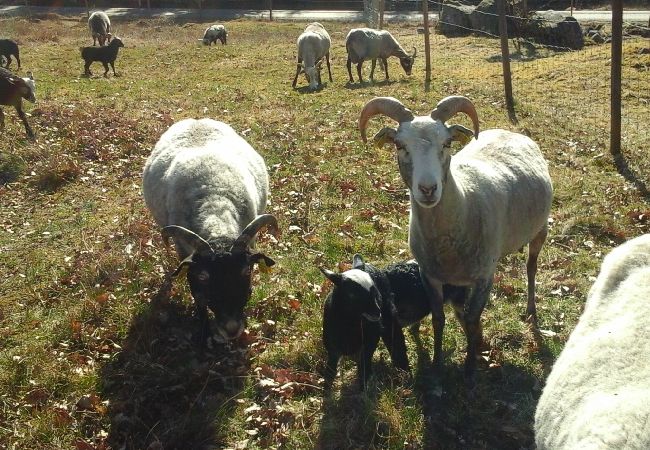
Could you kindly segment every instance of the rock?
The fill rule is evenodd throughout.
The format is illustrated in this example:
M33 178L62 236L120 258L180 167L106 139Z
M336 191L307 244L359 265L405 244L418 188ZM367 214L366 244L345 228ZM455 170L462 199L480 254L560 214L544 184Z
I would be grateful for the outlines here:
M553 11L549 11L541 14L534 14L532 19L524 27L523 32L525 36L533 39L540 44L550 46L561 47L572 50L578 50L584 48L584 39L580 25L574 17L563 17Z
M441 10L439 24L439 32L446 36L460 36L467 35L472 31L468 29L471 28L470 16L474 8L473 6L459 5L448 3L444 3Z

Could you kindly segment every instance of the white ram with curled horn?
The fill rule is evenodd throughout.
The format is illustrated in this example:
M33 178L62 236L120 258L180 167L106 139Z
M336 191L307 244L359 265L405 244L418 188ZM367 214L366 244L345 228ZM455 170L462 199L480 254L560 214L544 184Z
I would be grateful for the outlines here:
M425 288L430 298L434 335L434 367L439 371L442 366L442 342L445 319L442 290L444 284L465 287L467 291L463 302L454 302L454 310L467 336L467 353L464 370L467 385L471 390L475 386L476 354L482 341L481 314L489 297L497 264L503 256L516 251L528 244L527 272L528 282L527 315L531 320L536 320L535 283L538 256L546 238L553 188L546 161L538 145L525 135L498 129L479 132L478 114L472 102L466 97L452 96L443 99L428 116L416 116L397 99L389 97L374 98L364 106L359 119L359 129L365 143L368 120L379 114L392 118L400 125L396 128L385 127L374 136L378 146L388 143L395 145L400 173L410 192L411 206L409 232L410 249L419 264ZM473 132L465 127L445 123L460 112L465 113L473 122ZM452 156L452 141L469 144Z
M221 342L238 338L245 326L244 308L251 295L252 268L257 263L271 266L275 262L266 255L252 250L256 234L266 225L276 234L278 229L275 217L265 212L269 187L268 175L264 159L227 124L210 119L186 119L172 125L160 138L145 165L143 175L143 192L146 204L160 227L165 243L172 237L181 262L172 277L186 273L190 288L203 329L201 340L212 335ZM212 322L208 320L208 307L216 319Z

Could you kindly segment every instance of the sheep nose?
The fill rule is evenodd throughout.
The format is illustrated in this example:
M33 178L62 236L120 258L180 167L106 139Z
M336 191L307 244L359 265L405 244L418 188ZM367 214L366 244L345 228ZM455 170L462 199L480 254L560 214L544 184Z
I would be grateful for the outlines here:
M427 197L432 197L436 191L437 189L437 184L434 184L430 186L426 186L419 183L418 187L421 192Z

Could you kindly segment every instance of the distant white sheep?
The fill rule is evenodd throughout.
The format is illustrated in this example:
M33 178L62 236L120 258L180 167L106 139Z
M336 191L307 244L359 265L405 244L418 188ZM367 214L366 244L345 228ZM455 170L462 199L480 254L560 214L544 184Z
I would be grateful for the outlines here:
M216 45L217 40L221 41L222 45L226 45L227 41L227 32L224 26L215 24L210 26L205 30L203 38L198 40L204 44L210 46L214 43Z
M227 124L209 119L185 119L171 126L161 137L147 161L143 173L143 192L146 204L160 227L165 241L173 237L180 263L173 277L186 271L190 289L195 300L197 313L203 324L204 331L210 334L207 307L214 313L218 338L223 341L237 338L245 327L244 308L251 295L252 267L262 260L268 267L275 262L264 254L251 251L257 233L266 225L277 231L277 222L274 216L264 213L269 189L267 169L263 159L252 147Z
M94 47L98 41L100 46L104 46L106 41L110 42L112 37L110 20L107 14L102 11L96 11L91 14L88 20L88 24L90 32L93 38L93 45Z
M350 83L354 82L351 70L351 63L357 64L357 70L359 82L363 82L361 72L363 62L368 59L372 60L370 79L373 80L374 72L377 58L380 59L384 66L386 80L389 80L387 59L391 56L395 56L399 58L402 67L407 75L410 75L417 52L415 47L412 55L408 55L394 37L387 30L378 30L367 28L352 29L347 35L345 43L348 55L347 62L347 68Z
M616 248L605 258L598 276L588 295L584 312L552 369L538 404L535 416L535 430L537 450L609 449L650 450L650 322L647 309L650 304L650 233L631 240Z
M332 77L330 65L329 54L331 44L331 40L329 35L323 26L317 22L313 22L306 27L304 31L297 39L297 44L298 52L296 73L292 85L295 88L299 74L304 71L309 83L309 88L313 90L317 88L321 83L320 70L323 58L326 60L330 82L332 82Z

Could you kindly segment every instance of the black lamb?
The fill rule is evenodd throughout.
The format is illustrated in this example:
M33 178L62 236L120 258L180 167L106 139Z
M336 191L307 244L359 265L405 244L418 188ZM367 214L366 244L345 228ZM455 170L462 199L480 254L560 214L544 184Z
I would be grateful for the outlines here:
M107 46L99 47L80 47L81 55L85 62L84 69L84 75L91 76L90 66L93 62L98 61L102 63L105 69L104 77L107 76L109 69L109 63L112 68L114 75L117 76L114 65L114 63L117 57L119 48L125 46L119 37L114 37Z
M21 66L19 55L19 50L18 45L15 41L8 39L0 39L0 55L6 59L6 63L5 67L8 68L11 63L11 56L14 56L16 60L18 65L19 70Z
M339 358L344 355L356 358L360 387L364 388L371 374L371 360L380 338L384 341L395 367L409 372L409 365L402 328L416 324L432 311L420 277L419 266L414 260L391 265L382 270L364 262L361 256L356 254L353 259L353 268L340 274L321 268L322 273L335 285L325 301L323 320L323 342L328 356L325 376L326 386L330 387L336 374ZM462 303L466 293L466 288L444 285L444 297L456 303Z

